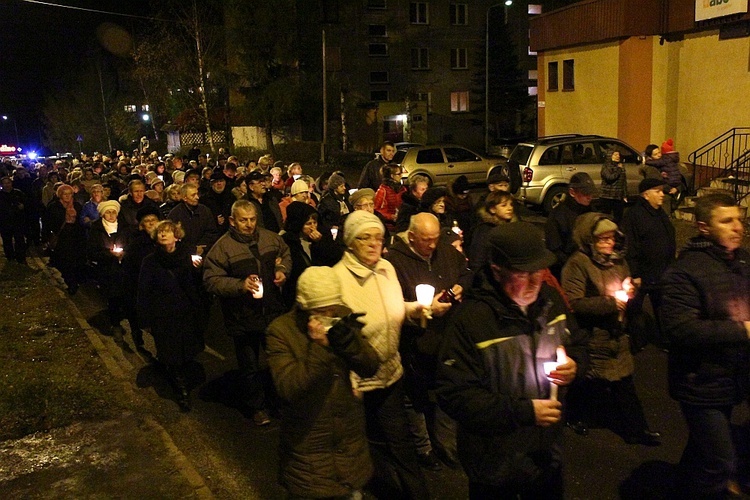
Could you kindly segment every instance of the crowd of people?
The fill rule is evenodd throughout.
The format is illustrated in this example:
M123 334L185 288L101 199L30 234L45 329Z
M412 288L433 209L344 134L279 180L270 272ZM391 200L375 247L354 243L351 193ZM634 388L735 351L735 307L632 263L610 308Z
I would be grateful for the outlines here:
M245 163L221 150L217 158L146 154L83 157L72 162L0 165L0 232L6 259L25 263L29 245L43 249L73 295L86 280L95 280L106 303L110 336L124 346L127 321L133 346L146 356L144 334L154 337L155 360L165 368L182 411L192 409L186 368L203 349L209 308L218 301L227 334L232 337L242 386L239 393L256 426L268 425L276 414L281 419L280 481L292 498L360 498L363 487L383 498L430 498L423 470L462 467L468 477L470 498L564 498L560 437L565 423L582 436L592 427L608 427L631 445L659 446L660 434L649 427L633 381L634 355L650 341L669 351L670 396L679 401L691 434L682 461L686 498L717 498L738 490L740 478L729 422L733 408L750 396L750 256L741 246L744 230L734 199L719 194L701 198L695 212L700 233L677 258L674 227L663 205L666 196L679 197L670 176L675 164L650 148L636 202L625 209L624 175L615 152L602 167L602 178L613 182L600 191L587 173L573 175L566 199L550 213L544 231L521 219L506 176L492 175L478 201L472 203L465 175L445 187L430 186L429 178L415 174L404 186L401 167L391 162L395 148L388 142L363 169L356 189L343 172L327 172L313 180L298 162L285 165L267 155Z

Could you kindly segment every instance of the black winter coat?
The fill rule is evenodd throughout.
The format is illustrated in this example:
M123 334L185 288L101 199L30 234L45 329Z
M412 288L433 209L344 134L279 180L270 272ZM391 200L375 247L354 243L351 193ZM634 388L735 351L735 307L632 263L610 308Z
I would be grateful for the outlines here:
M717 247L701 236L691 240L678 259L665 273L661 280L663 291L659 318L670 343L668 373L670 396L679 402L703 406L738 404L748 396L748 378L750 374L750 343L742 321L750 321L750 253L743 249L736 250L733 260L728 259L723 248Z
M310 242L310 257L304 250L299 233L291 232L284 233L282 237L288 246L292 262L292 269L282 289L285 306L289 309L295 304L297 281L304 270L311 266L327 266L331 267L339 261L343 255L343 250L341 246L336 244L332 237L330 232L323 231L321 239L317 242Z
M634 206L626 210L620 227L625 234L628 251L626 256L633 278L642 278L642 286L652 286L656 284L665 270L675 260L676 248L675 231L668 215L660 208L654 209L644 198L639 197Z
M124 250L128 246L129 238L128 232L118 222L118 232L107 234L101 218L93 222L88 235L86 249L87 260L95 271L95 275L103 294L107 298L121 298L125 296L125 272L119 259L110 252L116 246Z
M561 203L550 212L545 225L545 246L557 256L557 262L549 268L555 276L560 280L562 267L568 259L578 248L573 237L574 228L577 217L585 213L591 212L591 207L579 204L572 196L568 195Z

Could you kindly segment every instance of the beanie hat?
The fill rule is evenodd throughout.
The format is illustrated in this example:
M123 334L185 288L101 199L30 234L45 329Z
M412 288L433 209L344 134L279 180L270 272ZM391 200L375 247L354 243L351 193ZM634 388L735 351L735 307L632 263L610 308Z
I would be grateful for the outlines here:
M598 236L608 232L617 232L618 228L617 224L607 218L603 218L598 221L595 226L592 232L593 236Z
M422 210L429 210L432 205L439 199L447 195L447 189L443 187L433 187L426 190L422 196L420 202L420 206Z
M669 153L674 151L674 142L672 138L670 138L661 144L661 151L664 155L664 153Z
M212 174L210 180L211 183L218 181L226 181L227 179L226 175L220 170L215 170Z
M469 192L470 188L468 178L464 175L460 175L462 176L457 177L452 185L452 189L454 194L465 194Z
M375 191L370 188L363 188L359 189L349 196L349 201L354 208L362 198L368 197L374 200L375 195Z
M307 192L309 191L309 186L304 180L298 179L292 183L290 191L290 195L294 196L300 193Z
M358 210L349 214L346 218L344 225L344 241L347 247L350 247L356 237L368 229L376 228L384 233L385 231L383 224L377 216L365 210Z
M335 173L330 176L328 180L328 190L335 191L338 187L342 185L346 182L343 176Z
M157 177L154 177L154 178L150 180L150 187L152 188L157 184L161 183L164 184L164 181L161 179Z
M153 215L160 219L161 219L160 214L158 208L152 205L145 205L138 210L136 214L136 220L140 223L142 219L149 215Z
M178 184L182 184L184 182L185 172L180 170L176 170L172 175L173 181Z
M491 255L490 262L504 267L527 272L534 272L548 267L554 263L557 259L555 255L545 247L543 232L532 223L521 221L508 224L502 224L491 229L488 233L486 243Z
M340 279L336 273L331 267L323 266L311 266L304 270L300 276L297 283L296 300L301 310L306 311L319 308L333 306L339 306L340 310L337 315L344 316L350 312L343 303L342 298Z
M100 216L103 216L106 211L113 209L119 214L120 210L120 205L117 201L113 200L109 200L107 201L103 201L98 204L97 209Z
M638 189L640 194L651 189L662 186L666 185L668 183L662 178L646 178L639 183Z
M286 210L287 216L285 223L285 229L287 233L297 234L301 232L304 226L313 214L317 214L317 211L311 206L304 202L298 201L294 201L288 205Z

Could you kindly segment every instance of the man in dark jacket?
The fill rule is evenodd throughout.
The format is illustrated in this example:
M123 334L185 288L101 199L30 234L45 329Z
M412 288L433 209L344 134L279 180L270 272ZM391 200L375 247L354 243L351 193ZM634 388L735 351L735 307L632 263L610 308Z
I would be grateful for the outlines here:
M554 253L557 259L550 269L555 277L560 281L562 268L569 258L578 248L573 238L573 231L576 219L580 215L591 211L591 201L597 194L597 189L591 177L586 172L580 172L573 175L570 180L568 194L562 202L550 212L545 227L545 243L547 248Z
M659 318L670 341L668 373L670 396L679 402L689 430L688 441L680 463L684 475L678 484L684 486L681 498L720 499L739 492L736 484L737 462L730 423L732 408L747 398L750 366L750 253L740 247L744 232L740 210L730 196L714 194L699 198L694 210L700 235L690 240L677 261L665 273L662 279L663 294Z
M22 264L26 264L26 256L27 244L25 235L26 229L27 213L30 209L30 204L26 195L20 190L15 188L13 180L5 175L0 181L2 185L0 192L0 237L2 237L4 254L8 260L15 260Z
M186 235L182 243L190 248L190 252L201 255L211 247L220 235L213 213L208 207L199 203L198 187L188 184L184 184L181 188L182 202L170 211L168 219L181 223Z
M258 223L260 227L278 233L282 227L282 217L278 200L267 193L266 181L263 174L258 171L250 173L245 179L247 190L246 199L253 203L256 207L259 216Z
M219 231L222 235L227 229L229 224L228 220L231 212L231 206L236 199L227 185L229 181L222 171L216 170L212 175L210 181L210 188L204 196L200 198L200 203L208 207L214 216Z
M545 248L541 232L530 223L519 222L497 226L488 233L487 243L491 251L489 262L478 272L464 300L449 321L440 353L437 375L438 395L440 406L458 422L458 445L459 459L469 479L470 498L531 498L562 499L564 495L561 456L558 441L562 432L561 405L550 385L569 385L578 371L585 373L585 346L581 334L559 293L542 282L543 271L556 260L554 254ZM544 362L557 364L545 377Z
M258 212L255 204L247 200L238 200L233 204L229 230L216 243L207 254L204 263L204 285L208 292L217 295L220 301L227 332L233 338L240 372L244 386L242 393L246 399L242 401L253 414L255 425L266 425L270 423L266 408L266 392L263 386L258 359L265 329L272 320L285 312L280 288L286 280L292 265L288 247L279 235L258 226Z
M399 348L405 372L405 388L412 404L416 419L427 424L442 457L450 464L457 463L455 435L455 423L436 408L429 395L435 388L435 373L439 346L445 330L447 314L454 304L459 303L470 275L464 256L450 244L440 238L441 230L439 221L435 215L428 213L421 213L412 216L408 231L397 236L387 255L387 259L393 264L406 301L417 301L416 285L427 284L435 287L436 297L446 296L442 301L435 299L431 319L426 328L406 323L402 328ZM417 450L420 463L435 470L439 464L433 454L432 444L423 426L423 435L417 438Z
M122 230L126 230L129 232L134 232L138 230L137 211L144 207L154 207L158 208L158 204L149 198L145 196L146 186L142 180L138 179L129 180L128 187L128 196L120 203L121 207L118 217L118 223L123 225Z
M385 141L380 149L380 153L372 160L366 164L361 173L358 185L358 189L369 188L377 191L382 181L382 167L390 163L396 152L395 145L390 141Z
M654 313L658 311L662 294L658 283L664 271L675 260L676 248L675 231L669 217L661 208L665 198L664 187L667 183L662 179L647 178L639 183L640 196L635 205L627 210L620 227L626 236L627 250L626 257L634 282L641 285L636 295L629 305L629 315L637 311L638 325L630 330L632 349L639 350L650 341L662 345L666 343L659 332L658 324L651 318L644 306L645 300L648 296ZM637 325L634 319L630 325Z

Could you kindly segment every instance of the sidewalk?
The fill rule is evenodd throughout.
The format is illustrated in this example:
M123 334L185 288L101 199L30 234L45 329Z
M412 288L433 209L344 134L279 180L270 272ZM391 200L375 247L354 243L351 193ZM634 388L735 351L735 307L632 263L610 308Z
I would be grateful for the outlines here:
M46 268L40 258L29 258L29 268L25 268L0 256L0 290L5 306L4 314L11 315L14 305L29 297L46 297L38 304L39 308L54 307L53 302L66 305L76 324L65 331L65 335L86 336L89 342L79 342L78 352L68 352L60 359L45 359L45 369L61 367L74 356L89 357L109 373L110 381L99 381L93 370L89 382L94 385L114 382L121 385L133 408L112 419L75 422L67 426L34 433L18 439L0 442L0 498L213 498L203 479L176 446L169 435L148 412L148 404L139 404L142 400L126 377L129 364L115 344L90 326L61 288L53 272ZM3 325L0 334L8 339L28 337L29 321L20 320ZM0 418L12 416L13 410L0 406ZM47 409L55 405L55 397L45 401ZM46 332L41 328L34 335L43 336ZM33 419L44 421L45 414Z

